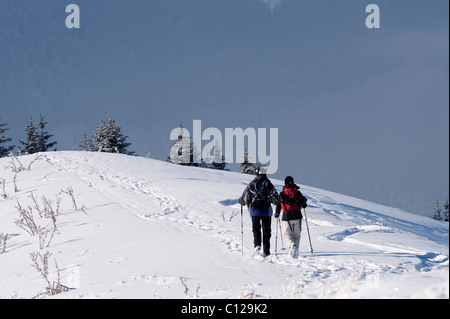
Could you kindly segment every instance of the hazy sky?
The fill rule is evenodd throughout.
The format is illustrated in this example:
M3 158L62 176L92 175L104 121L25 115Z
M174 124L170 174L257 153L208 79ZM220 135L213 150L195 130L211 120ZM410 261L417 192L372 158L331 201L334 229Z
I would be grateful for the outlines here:
M24 128L31 116L37 120L42 113L48 122L47 128L58 142L58 150L69 150L82 139L85 130L91 135L102 118L114 117L132 144L131 149L142 156L165 159L171 147L170 132L182 122L190 131L194 119L202 120L202 128L215 127L224 132L224 128L279 128L279 170L273 177L283 179L287 175L293 175L297 182L406 209L418 213L431 213L437 200L445 201L449 192L449 4L447 0L341 0L70 0L0 0L0 116L10 129L7 133L16 141L25 138ZM73 2L80 7L81 29L67 29L65 7ZM380 29L366 28L366 5L376 3L380 9Z

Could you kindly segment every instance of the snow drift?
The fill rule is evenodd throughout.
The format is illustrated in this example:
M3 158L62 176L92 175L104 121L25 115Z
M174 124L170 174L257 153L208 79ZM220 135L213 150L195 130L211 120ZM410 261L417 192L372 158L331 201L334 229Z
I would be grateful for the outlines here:
M448 224L373 203L302 185L301 191L308 199L307 213L314 253L311 257L305 226L300 245L300 255L296 260L288 256L273 218L272 231L272 255L265 258L253 255L253 249L250 218L245 209L243 216L244 239L242 248L240 207L237 200L252 177L244 174L180 166L150 159L116 154L75 152L56 152L0 159L0 233L3 237L0 247L0 298L240 298L449 298L449 231ZM20 228L20 208L31 213L42 231L47 229L46 238L30 234L24 226ZM52 296L48 287L57 283L64 288L63 292ZM45 207L55 215L54 219L39 216ZM42 269L40 273L31 258L33 253ZM272 180L277 189L281 191L282 181ZM41 262L47 252L47 269ZM275 237L279 246L275 254Z

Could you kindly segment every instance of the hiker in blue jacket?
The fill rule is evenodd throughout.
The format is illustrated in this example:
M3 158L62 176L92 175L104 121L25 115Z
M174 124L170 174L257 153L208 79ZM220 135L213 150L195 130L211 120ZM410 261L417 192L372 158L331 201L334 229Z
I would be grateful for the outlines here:
M245 189L239 201L242 206L248 206L252 221L252 227L254 242L255 252L260 254L261 248L261 243L263 243L263 254L267 256L270 255L271 222L271 218L273 211L271 204L276 205L279 203L279 196L275 188L271 182L267 177L265 168L261 167L257 172L257 176L251 181Z

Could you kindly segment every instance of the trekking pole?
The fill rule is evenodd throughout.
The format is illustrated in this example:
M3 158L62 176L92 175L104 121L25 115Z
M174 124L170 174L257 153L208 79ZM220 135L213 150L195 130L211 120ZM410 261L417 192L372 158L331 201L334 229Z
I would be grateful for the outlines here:
M308 224L307 219L306 209L304 209L305 222L306 222L307 229L309 241L311 254L313 255L313 249L311 241L310 233Z
M279 223L280 234L281 242L281 246L282 246L281 250L285 250L284 244L283 243L283 239L282 232L281 223Z
M275 254L277 254L277 245L278 231L278 227L279 219L277 216L276 221L276 234L275 249Z
M241 246L242 256L243 254L243 247L244 243L243 236L244 238L243 227L243 207L241 204Z

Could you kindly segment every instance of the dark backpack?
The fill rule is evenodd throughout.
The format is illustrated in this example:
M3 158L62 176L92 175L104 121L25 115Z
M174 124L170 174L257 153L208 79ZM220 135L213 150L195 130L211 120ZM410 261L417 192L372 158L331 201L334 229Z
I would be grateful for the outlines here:
M270 200L271 202L270 195L271 190L270 187L270 182L264 179L260 179L255 181L250 185L248 190L249 194L249 205L253 208L260 211L264 211L266 209L270 206Z

